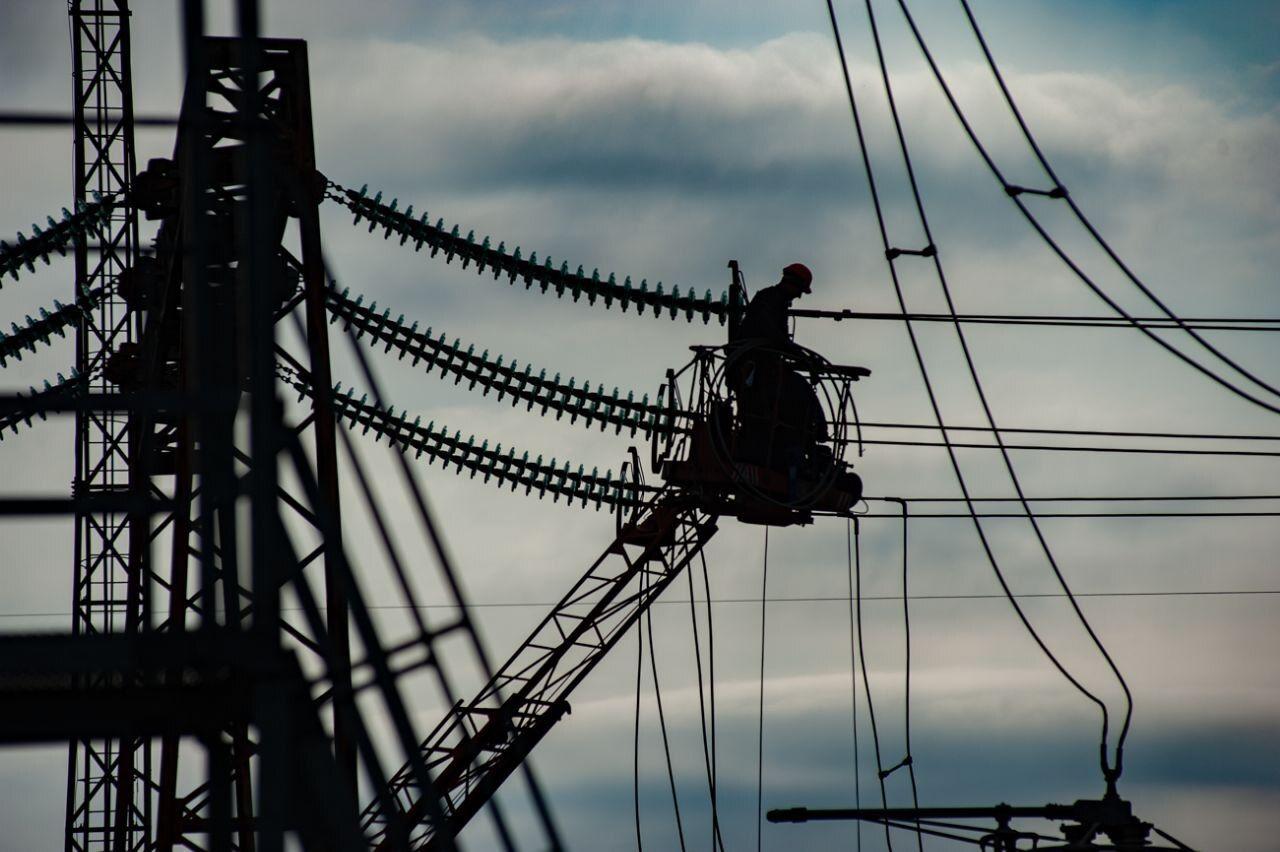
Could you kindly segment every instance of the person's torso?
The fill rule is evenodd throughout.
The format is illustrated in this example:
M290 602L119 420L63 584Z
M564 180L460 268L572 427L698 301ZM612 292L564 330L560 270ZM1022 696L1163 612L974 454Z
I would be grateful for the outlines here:
M788 310L791 300L778 284L757 292L748 305L739 333L740 339L765 339L777 342L783 342L789 339L788 318Z

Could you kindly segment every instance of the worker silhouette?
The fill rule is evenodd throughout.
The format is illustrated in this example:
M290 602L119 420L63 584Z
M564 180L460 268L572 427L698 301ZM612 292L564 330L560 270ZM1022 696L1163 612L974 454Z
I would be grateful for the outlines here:
M780 282L755 293L729 342L726 378L738 401L739 426L734 453L739 460L787 470L793 485L802 469L831 463L831 451L820 443L828 438L825 414L811 384L800 372L811 360L808 351L794 343L790 335L788 314L791 303L811 291L813 274L805 264L793 263L784 268Z

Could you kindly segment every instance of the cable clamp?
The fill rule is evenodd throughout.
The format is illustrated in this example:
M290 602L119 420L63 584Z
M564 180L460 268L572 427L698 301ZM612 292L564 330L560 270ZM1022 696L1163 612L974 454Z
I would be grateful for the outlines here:
M900 256L906 255L924 257L934 257L937 253L937 248L931 243L920 250L910 249L891 248L886 251L886 258L891 261Z
M1023 194L1029 194L1042 196L1055 199L1061 199L1067 197L1067 191L1065 187L1058 185L1048 190L1037 189L1019 186L1012 184L1006 184L1004 188L1005 193L1011 197L1016 197Z
M881 770L878 774L881 781L886 779L900 768L911 766L913 764L913 760L911 756L907 755L897 764L887 769Z

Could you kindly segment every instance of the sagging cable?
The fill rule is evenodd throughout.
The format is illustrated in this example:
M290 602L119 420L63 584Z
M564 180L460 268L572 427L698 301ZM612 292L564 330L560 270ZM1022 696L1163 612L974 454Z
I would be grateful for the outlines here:
M51 216L46 218L47 230L35 224L31 225L32 236L26 236L21 231L17 232L15 246L0 239L0 285L5 275L15 280L19 277L19 271L24 268L29 272L34 272L37 259L49 266L52 253L65 257L67 246L78 236L89 232L102 224L112 209L112 202L104 200L95 193L94 201L79 205L75 214L63 207L61 220L55 221Z
M30 387L28 393L17 395L28 400L31 404L0 414L0 440L4 439L6 429L15 434L22 425L30 426L34 418L47 419L45 408L51 403L62 402L75 398L85 390L86 383L83 377L73 368L69 379L61 373L57 373L56 382L45 380L41 389Z
M580 421L588 428L598 424L602 432L612 425L616 435L625 430L633 437L638 431L647 436L656 431L666 433L678 428L667 410L650 401L647 393L637 400L634 390L623 394L617 386L606 392L604 385L584 381L579 387L576 377L562 383L559 373L548 379L546 370L512 359L506 363L503 355L491 359L487 348L477 355L474 344L463 345L456 337L451 344L445 332L436 333L432 327L420 332L418 321L406 326L403 314L392 320L390 308L379 313L376 301L366 306L361 295L352 300L345 289L341 294L331 292L326 299L332 322L340 321L360 339L367 337L370 346L382 346L385 353L396 350L401 361L409 356L414 366L422 365L428 374L438 367L440 378L453 377L456 385L466 380L469 391L478 385L486 396L495 391L499 401L509 397L513 407L523 401L530 412L536 408L543 417L552 410L560 420L567 413L571 424Z
M614 479L611 469L602 474L595 467L588 473L581 463L575 470L567 459L562 465L554 458L545 464L542 455L531 461L527 451L518 455L515 447L492 446L486 438L477 447L474 433L464 440L459 430L450 435L448 429L432 421L423 427L420 416L410 421L405 411L397 415L394 407L384 410L369 401L367 394L356 397L353 388L343 390L340 382L333 387L330 400L336 419L350 429L373 434L375 441L384 438L403 453L415 451L415 459L427 454L428 465L439 460L445 469L453 468L455 473L468 472L472 479L479 475L501 487L509 485L513 492L523 485L526 496L536 491L540 500L550 493L554 503L566 497L566 504L594 508L611 507L635 508L658 490L652 486ZM278 367L281 379L298 391L299 399L316 397L308 376L281 363Z
M665 292L661 281L651 290L646 278L634 286L629 275L620 284L613 272L603 279L597 268L588 275L580 264L573 272L565 260L556 267L549 255L539 260L537 251L524 256L518 246L508 254L503 240L494 248L488 235L478 242L472 230L463 238L459 224L447 229L442 218L433 225L425 212L415 220L412 205L400 212L397 198L384 205L380 191L371 198L367 196L367 185L356 192L331 182L324 196L345 206L354 213L353 225L368 220L370 233L382 228L384 240L399 233L401 246L412 240L416 252L427 246L432 257L443 251L446 263L460 257L464 270L473 264L478 275L490 270L495 280L504 275L513 286L519 278L528 290L536 283L544 294L552 287L558 299L568 291L576 303L585 293L589 304L596 304L598 299L609 309L616 300L624 313L633 305L641 316L648 308L656 318L666 314L671 320L683 315L688 323L697 315L707 324L714 316L721 325L726 323L729 312L729 293L724 290L716 300L709 289L700 297L692 287L682 293L678 285Z
M11 323L11 334L0 330L0 367L7 366L10 358L21 362L24 350L33 353L37 351L37 346L51 344L53 336L65 337L65 328L80 321L88 311L100 304L106 290L100 287L91 291L87 290L81 298L69 305L65 305L54 299L54 310L50 312L43 308L38 310L38 318L25 315L25 325L20 327L16 322Z

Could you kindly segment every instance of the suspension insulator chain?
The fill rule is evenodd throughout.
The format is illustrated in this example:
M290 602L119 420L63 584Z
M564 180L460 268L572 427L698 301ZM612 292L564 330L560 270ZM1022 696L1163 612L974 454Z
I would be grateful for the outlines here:
M696 314L707 324L713 316L723 326L729 314L728 292L722 292L717 301L708 290L700 297L692 287L683 293L674 285L668 294L660 281L651 291L646 279L634 287L629 276L620 284L612 272L603 280L597 268L588 276L580 265L574 272L566 261L556 267L549 256L540 261L536 251L524 258L519 247L508 255L503 241L495 249L487 236L477 243L473 230L462 236L458 224L447 230L442 218L432 225L426 213L415 219L412 204L403 211L398 210L398 199L383 205L381 191L371 198L367 197L367 186L355 191L330 182L325 197L336 201L355 213L353 225L368 220L370 233L381 227L385 239L399 233L401 245L412 240L416 252L428 245L432 258L443 250L446 262L460 257L464 269L474 263L478 275L490 269L495 280L504 274L512 286L519 278L529 290L536 282L543 293L553 288L558 298L569 292L576 303L584 294L591 305L600 300L607 309L616 301L624 312L633 304L640 315L649 307L656 318L666 312L672 320L683 314L690 323Z
M596 467L588 474L580 463L575 471L567 460L561 467L555 458L544 464L542 455L531 461L527 451L518 456L514 448L503 449L501 443L491 448L488 439L476 446L474 434L463 440L460 430L449 435L448 429L431 422L423 427L418 416L411 423L405 413L396 414L394 406L384 410L369 402L366 394L357 399L353 389L343 390L339 382L334 386L331 402L336 419L352 430L361 430L362 435L373 431L375 441L384 438L402 452L415 451L415 459L427 454L429 465L438 459L447 470L451 465L458 474L468 470L473 480L478 474L500 486L510 485L513 492L523 485L526 496L536 491L540 499L551 493L554 503L564 496L569 506L578 501L584 507L591 506L598 510L603 506L633 508L646 501L657 488L613 478L611 469L601 475ZM289 367L280 364L280 377L299 392L299 399L315 397L308 377Z
M62 402L76 398L87 388L84 379L73 367L69 378L58 372L56 382L44 381L41 390L31 386L27 394L17 394L24 401L20 407L0 413L0 440L4 439L6 429L15 434L21 425L31 426L33 418L47 419L46 409L50 403Z
M78 322L89 311L96 307L102 300L106 288L99 287L93 290L86 290L84 295L71 305L64 305L55 299L53 313L39 308L39 318L25 317L25 326L21 327L16 323L11 323L12 334L0 330L0 367L6 366L9 358L21 361L23 350L34 353L38 344L50 345L52 334L64 338L66 327Z
M656 431L668 431L673 427L669 413L649 401L648 393L637 401L632 390L623 396L616 386L610 394L601 383L593 390L589 381L578 387L576 379L570 378L567 384L560 381L560 374L548 379L545 368L535 371L527 362L522 368L515 359L505 364L502 356L490 360L488 350L476 355L473 345L463 346L456 338L451 345L444 333L434 336L431 327L420 333L417 321L406 327L403 314L393 321L388 308L378 313L376 301L365 307L362 296L351 299L345 289L341 294L331 291L327 299L332 323L340 320L360 338L367 336L371 346L383 345L386 354L395 349L400 360L411 355L414 366L423 363L428 374L437 367L441 377L453 376L455 384L468 381L468 390L480 385L485 396L494 391L499 401L509 396L513 406L525 401L527 410L539 409L540 415L554 410L557 420L568 414L570 423L581 421L588 428L598 423L602 432L612 424L616 435L626 429L632 437L639 431L647 436Z
M29 237L18 231L15 246L0 239L0 285L6 274L16 280L20 270L24 267L30 272L34 272L36 260L40 260L48 266L52 252L65 257L67 245L78 236L97 229L110 213L111 203L96 195L94 201L80 206L74 214L63 207L61 221L56 221L51 217L46 217L48 228L44 229L34 224L30 225L33 235Z

